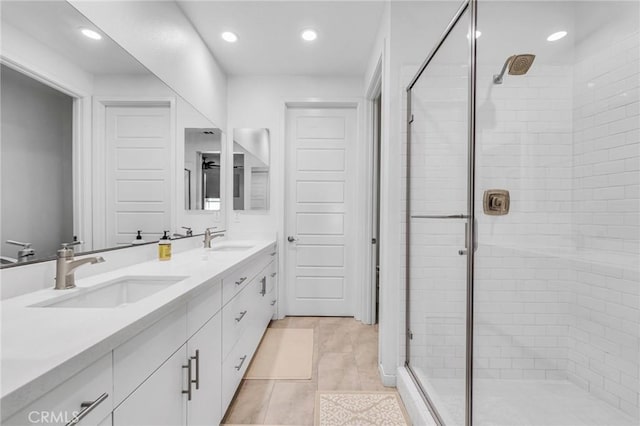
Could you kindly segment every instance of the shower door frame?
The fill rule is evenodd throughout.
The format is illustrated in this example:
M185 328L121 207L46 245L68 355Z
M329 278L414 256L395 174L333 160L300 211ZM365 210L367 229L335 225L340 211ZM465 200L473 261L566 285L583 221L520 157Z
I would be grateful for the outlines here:
M466 322L465 375L465 426L473 426L473 377L474 273L474 262L476 242L475 231L476 226L475 213L475 167L476 119L475 115L476 97L476 61L477 41L476 37L469 36L469 82L468 105L468 149L467 214L462 218L467 219L465 241L467 241L466 254L467 258L466 269ZM411 148L411 127L413 121L411 91L454 28L468 9L470 18L468 35L476 34L477 22L477 6L478 0L464 0L434 47L423 62L409 84L406 88L407 102L406 132L407 136L406 209L405 272L405 296L406 350L405 367L438 425L445 426L435 404L421 385L409 362L411 333L410 328L410 304L411 300L410 287L410 258L409 254L411 214L410 186L411 168L410 164Z

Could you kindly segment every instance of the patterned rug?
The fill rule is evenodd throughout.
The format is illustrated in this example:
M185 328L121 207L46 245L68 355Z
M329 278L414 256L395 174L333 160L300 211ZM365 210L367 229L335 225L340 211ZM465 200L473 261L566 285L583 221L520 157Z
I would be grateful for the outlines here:
M393 392L376 392L320 391L316 393L315 426L408 426L407 416L397 393Z

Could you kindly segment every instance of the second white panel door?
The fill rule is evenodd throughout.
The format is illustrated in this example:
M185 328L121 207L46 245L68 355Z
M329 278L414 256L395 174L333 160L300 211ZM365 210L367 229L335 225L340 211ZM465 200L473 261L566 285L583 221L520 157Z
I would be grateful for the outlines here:
M170 125L170 107L107 107L106 112L106 207L106 246L128 245L134 240L137 231L141 230L145 239L150 240L158 239L164 230L170 230L171 219L170 210L170 146L171 142Z
M350 205L350 196L353 191L353 158L357 136L355 108L288 108L287 113L287 234L287 314L295 315L353 316L353 283L351 278L354 272L355 262L350 266L347 261L354 248L350 222L353 209Z

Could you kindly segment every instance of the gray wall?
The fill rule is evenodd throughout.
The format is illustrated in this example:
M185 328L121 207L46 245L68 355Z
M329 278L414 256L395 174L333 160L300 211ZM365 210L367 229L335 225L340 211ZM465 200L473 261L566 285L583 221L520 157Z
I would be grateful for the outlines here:
M2 242L0 251L3 256L16 257L19 248L5 244L6 239L32 242L37 257L53 256L61 241L72 241L73 234L72 149L72 98L2 65L0 78L1 90L1 133L0 138L1 176L1 218L0 237Z

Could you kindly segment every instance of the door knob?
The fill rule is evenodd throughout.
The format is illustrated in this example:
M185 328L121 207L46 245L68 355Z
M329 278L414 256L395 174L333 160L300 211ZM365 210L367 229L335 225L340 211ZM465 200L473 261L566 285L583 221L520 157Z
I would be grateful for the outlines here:
M292 236L288 236L287 238L288 242L293 242L297 240L296 238Z

